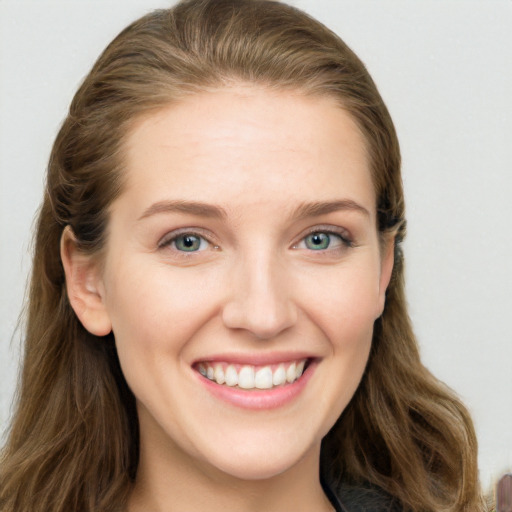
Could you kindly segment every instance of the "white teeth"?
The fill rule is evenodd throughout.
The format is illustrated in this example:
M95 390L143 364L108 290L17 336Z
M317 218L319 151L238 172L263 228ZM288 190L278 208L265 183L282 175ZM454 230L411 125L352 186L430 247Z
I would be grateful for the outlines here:
M276 370L273 375L272 382L274 386L278 386L283 385L286 381L286 372L283 364L280 364Z
M255 376L254 367L248 366L243 366L239 372L238 381L238 387L245 389L253 389L255 385Z
M234 366L233 365L229 365L226 369L225 376L225 383L229 386L236 386L238 383L238 374Z
M214 370L214 378L217 383L222 385L225 381L225 377L223 369L221 364L216 364Z
M296 364L294 363L292 363L288 368L286 371L286 379L288 383L292 383L296 378Z
M305 364L305 361L303 360L296 365L296 379L297 379L302 376Z
M243 389L269 389L275 387L293 383L303 375L306 359L289 363L282 363L274 367L274 371L270 365L257 369L252 365L243 365L242 367L232 364L221 363L211 364L205 362L198 364L197 369L201 375L220 385L226 385L232 387L237 386Z
M255 387L259 389L270 389L273 384L273 377L271 368L268 366L266 366L257 371L255 375Z

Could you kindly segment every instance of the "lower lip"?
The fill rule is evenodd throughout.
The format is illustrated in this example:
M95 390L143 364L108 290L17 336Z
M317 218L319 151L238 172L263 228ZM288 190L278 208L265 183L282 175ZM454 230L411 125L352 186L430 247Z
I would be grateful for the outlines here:
M234 406L246 409L259 410L275 409L283 406L293 401L304 389L312 375L317 365L315 361L311 361L301 377L292 383L271 389L263 390L254 389L248 390L218 384L197 373L202 384L216 397Z

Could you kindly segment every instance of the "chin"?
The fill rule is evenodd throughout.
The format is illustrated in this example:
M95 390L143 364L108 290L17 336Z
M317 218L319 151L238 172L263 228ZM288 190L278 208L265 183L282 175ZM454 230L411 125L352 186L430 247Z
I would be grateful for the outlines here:
M266 443L262 444L255 442L250 443L246 442L242 447L224 447L222 453L213 454L208 458L207 462L229 476L242 480L266 480L271 479L290 471L299 470L303 462L312 458L319 461L320 449L320 442L299 451L298 445L299 440L288 447L282 443Z
M287 472L298 465L299 461L283 460L282 459L273 461L266 460L254 461L239 460L235 461L219 461L216 465L219 470L233 478L248 481L254 481L269 480Z

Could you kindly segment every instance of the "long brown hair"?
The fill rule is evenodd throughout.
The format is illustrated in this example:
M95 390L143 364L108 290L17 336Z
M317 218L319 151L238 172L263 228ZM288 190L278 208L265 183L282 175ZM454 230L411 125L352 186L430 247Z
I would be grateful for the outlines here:
M332 96L354 117L365 137L377 199L380 232L396 232L395 261L383 316L375 322L373 344L367 368L357 392L324 441L322 449L322 471L335 485L341 482L378 486L394 497L407 509L418 511L482 510L477 474L475 433L469 415L459 400L422 365L406 308L401 241L406 233L399 147L392 121L372 79L357 56L335 34L299 10L277 2L262 0L189 0L167 10L157 10L130 25L106 48L77 92L54 145L49 162L46 189L38 220L26 328L24 364L18 402L7 443L3 450L0 471L0 509L4 512L83 512L119 510L126 501L138 467L138 424L133 397L120 370L112 333L101 340L86 331L76 317L67 298L64 273L59 254L59 242L64 228L70 225L82 250L100 254L107 232L109 205L123 190L123 142L132 123L139 116L179 100L183 95L236 82L256 83L271 88Z

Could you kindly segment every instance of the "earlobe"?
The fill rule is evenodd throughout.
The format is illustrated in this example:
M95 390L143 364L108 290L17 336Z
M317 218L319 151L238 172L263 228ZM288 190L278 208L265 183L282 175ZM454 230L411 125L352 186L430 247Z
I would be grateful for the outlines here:
M61 237L60 252L66 278L66 287L69 300L72 307L83 326L92 334L98 336L104 336L110 333L112 327L105 303L104 289L99 266L97 259L83 252L78 248L75 236L70 226L66 226Z
M379 284L379 304L376 318L380 317L384 311L386 296L386 292L391 279L394 265L395 236L393 235L386 241L382 251L381 262L381 270Z

